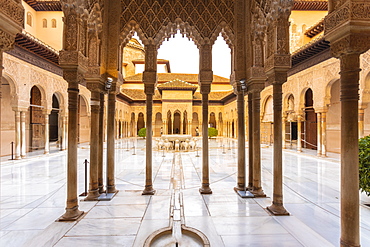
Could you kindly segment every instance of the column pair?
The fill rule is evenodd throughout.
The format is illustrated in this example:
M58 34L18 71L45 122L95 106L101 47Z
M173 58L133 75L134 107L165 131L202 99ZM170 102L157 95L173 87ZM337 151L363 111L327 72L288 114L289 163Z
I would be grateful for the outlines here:
M27 157L26 156L26 123L25 110L18 109L14 109L15 115L15 159L19 159Z
M317 112L317 156L321 157L326 157L326 112L322 111L324 112Z

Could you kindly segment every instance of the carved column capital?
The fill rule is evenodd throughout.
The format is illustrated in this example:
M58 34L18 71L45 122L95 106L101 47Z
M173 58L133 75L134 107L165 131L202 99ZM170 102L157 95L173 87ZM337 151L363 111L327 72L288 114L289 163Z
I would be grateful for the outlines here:
M370 33L368 34L350 34L345 36L340 39L331 42L331 52L334 57L338 58L342 56L342 55L354 53L361 54L365 52L369 49L370 49Z

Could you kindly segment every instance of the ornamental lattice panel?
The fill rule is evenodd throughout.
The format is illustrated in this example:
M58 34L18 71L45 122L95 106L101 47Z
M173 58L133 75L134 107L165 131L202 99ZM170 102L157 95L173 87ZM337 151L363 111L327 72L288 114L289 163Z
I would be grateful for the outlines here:
M181 18L182 21L187 22L192 26L195 27L203 38L210 38L217 28L224 21L231 30L233 28L234 14L233 15L234 4L234 0L151 0L121 0L122 5L121 24L121 30L123 30L124 26L131 21L134 21L140 25L140 27L148 38L154 38L161 28L170 22L174 23L177 18Z

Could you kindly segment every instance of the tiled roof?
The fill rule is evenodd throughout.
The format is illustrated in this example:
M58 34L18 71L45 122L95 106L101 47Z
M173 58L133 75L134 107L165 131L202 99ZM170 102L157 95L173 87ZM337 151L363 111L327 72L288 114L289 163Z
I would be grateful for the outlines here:
M172 73L158 73L158 82L160 83L172 81L177 79L183 81L194 84L198 84L198 74L192 74ZM142 73L140 73L132 76L126 77L125 80L127 82L142 82ZM220 76L214 75L213 78L213 82L222 82L229 83L229 79Z
M144 101L146 100L146 96L143 89L121 89L121 93L125 96L134 101ZM220 91L216 92L210 92L209 96L209 100L213 100L220 101L224 99L227 96L233 93L232 91ZM195 92L193 96L193 100L201 100L202 96L199 92ZM153 98L153 100L161 100L161 96L158 90L155 90L155 94Z
M199 86L177 79L164 83L158 85L158 89L161 90L170 89L187 90L195 91L198 87Z

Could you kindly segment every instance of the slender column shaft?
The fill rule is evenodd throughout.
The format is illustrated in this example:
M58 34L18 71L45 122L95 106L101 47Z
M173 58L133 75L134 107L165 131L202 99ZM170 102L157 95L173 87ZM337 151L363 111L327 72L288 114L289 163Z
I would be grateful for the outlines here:
M99 140L98 159L98 182L99 192L100 194L104 192L103 173L103 163L104 137L104 94L101 93L100 96L100 101L99 120Z
M246 177L245 179L246 172L245 151L245 134L244 121L245 117L244 106L244 92L242 91L237 93L237 102L238 124L239 133L238 138L238 170L237 185L236 190L245 190L246 182Z
M67 175L67 198L66 213L58 220L75 220L79 218L83 213L83 212L79 210L77 188L77 161L78 129L78 98L79 90L77 85L70 83L73 87L68 88L68 98L69 102L68 107L68 152Z
M49 143L49 114L45 114L44 116L45 120L45 130L44 137L45 141L44 154L48 154L50 150Z
M252 122L253 134L253 185L253 189L252 193L256 196L258 197L262 197L266 196L263 191L262 189L261 174L261 156L260 133L260 91L257 91L252 93L252 101L253 99L252 108L252 118L253 124Z
M60 143L61 141L60 150L62 151L66 149L66 117L62 116L61 117L61 126L62 124L61 129L61 138Z
M287 215L289 214L285 209L283 205L283 182L282 159L282 83L273 83L273 100L274 122L274 148L273 152L274 154L273 177L273 200L272 205L267 208L275 215Z
M20 111L15 111L15 159L21 159L21 130L20 115Z
M108 94L108 98L107 131L107 193L116 193L115 182L115 128L115 120L116 96L115 92L111 92Z
M152 173L152 126L153 104L153 95L151 94L146 94L146 118L147 116L146 123L147 121L146 128L146 172L145 189L143 192L144 195L148 195L156 193L155 192L154 188L153 190Z
M248 164L249 168L248 187L251 191L253 188L253 176L254 172L253 161L253 118L253 106L252 93L249 93L248 96L248 142L249 150L248 148L249 155Z
M24 158L26 157L26 118L25 111L21 111L20 113L21 131L21 157Z
M202 186L200 189L200 193L205 194L209 194L213 193L209 186L209 158L208 127L208 93L203 93L202 96L202 122L203 120L202 129Z
M358 101L359 97L358 93L359 87L359 74L360 70L359 53L340 56L341 68L341 126L341 218L341 246L360 246L360 227L359 204L359 183L358 148Z
M322 133L322 138L321 155L324 157L326 157L326 112L322 112L321 117Z
M302 152L302 138L301 140L302 134L302 116L300 115L298 115L297 120L297 152Z
M364 136L364 109L359 109L359 117L358 115L359 119L358 125L359 127L359 138L365 137Z
M90 178L89 191L86 200L97 200L99 196L98 178L99 146L99 122L100 100L99 96L98 99L94 98L91 99L91 113L90 136Z
M317 156L321 156L322 139L321 117L321 113L319 111L317 114Z
M282 149L286 149L286 119L287 118L283 117L282 122Z

